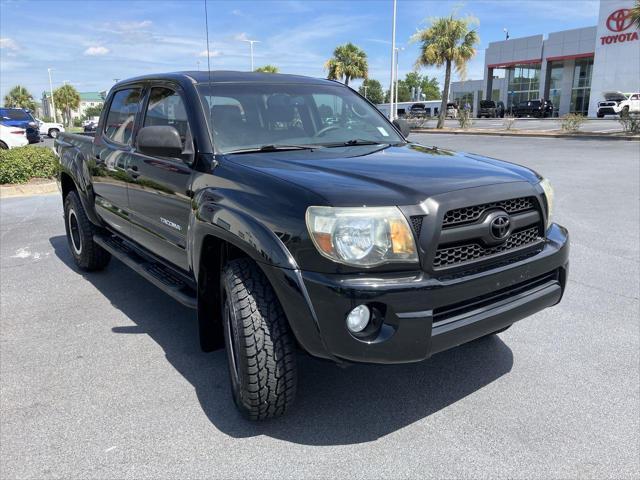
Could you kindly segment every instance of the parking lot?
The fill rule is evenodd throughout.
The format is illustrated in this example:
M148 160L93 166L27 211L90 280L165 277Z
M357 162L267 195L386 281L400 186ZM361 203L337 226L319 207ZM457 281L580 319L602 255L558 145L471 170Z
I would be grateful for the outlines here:
M556 118L517 118L511 127L512 130L526 130L540 133L561 132L561 127L562 119ZM622 127L618 118L613 116L601 119L593 118L586 119L579 131L590 133L609 134L622 131ZM505 118L472 118L472 128L478 129L505 130ZM458 128L459 124L457 120L447 119L444 125L449 128ZM438 120L432 119L426 124L426 128L434 128Z
M199 350L194 312L179 305L115 259L103 273L84 274L75 269L66 245L60 195L3 199L0 208L1 243L0 252L1 321L0 326L1 421L0 478L247 478L457 478L480 477L527 478L636 478L640 475L639 256L640 142L630 141L430 135L412 135L417 142L487 155L529 166L550 179L556 191L556 219L571 231L570 283L562 303L522 321L504 333L447 351L419 364L391 366L356 365L345 369L300 355L298 402L285 417L258 425L241 419L231 401L224 351L205 354Z

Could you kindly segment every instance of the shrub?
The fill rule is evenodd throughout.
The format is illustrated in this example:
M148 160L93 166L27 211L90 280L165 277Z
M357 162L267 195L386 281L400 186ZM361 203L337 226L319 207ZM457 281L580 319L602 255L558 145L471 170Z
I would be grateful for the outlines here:
M52 178L58 173L59 167L58 161L51 149L34 146L26 146L9 150L0 150L0 184L21 183L25 183L34 178Z
M472 123L471 112L467 109L463 109L458 112L458 116L457 119L459 123L460 128L467 129L471 127L473 122Z
M508 131L513 129L513 127L516 121L516 117L512 115L507 114L504 118L503 123L504 128Z
M627 110L621 114L619 121L621 124L625 133L634 134L640 134L640 115L634 114L630 114Z
M574 133L578 132L584 123L585 119L583 115L579 114L570 113L562 117L561 127L562 131L570 133Z

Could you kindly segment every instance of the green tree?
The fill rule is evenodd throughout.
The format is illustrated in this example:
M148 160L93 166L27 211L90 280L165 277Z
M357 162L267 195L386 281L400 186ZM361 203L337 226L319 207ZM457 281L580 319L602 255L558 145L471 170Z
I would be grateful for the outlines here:
M36 108L36 103L31 93L24 87L20 85L16 85L8 92L4 99L4 106L10 108L19 108L28 109L34 111Z
M441 93L438 81L436 77L429 78L426 74L421 81L420 87L425 100L440 100L442 96Z
M279 73L279 68L276 66L268 64L264 66L256 68L255 70L256 72L271 73Z
M476 31L471 27L477 23L476 19L469 17L462 19L452 16L434 19L429 27L416 33L411 39L421 42L420 53L415 66L445 66L445 80L441 105L438 119L437 128L443 128L445 119L451 78L452 64L462 80L466 75L466 64L476 53L476 46L479 42L479 37Z
M71 85L64 85L53 91L53 95L54 101L57 108L63 112L64 122L68 127L72 125L71 111L77 109L80 104L80 96L76 89Z
M380 104L384 102L384 95L382 87L379 81L374 79L365 79L359 89L359 93L367 98L371 102L375 104Z
M328 79L338 80L342 81L348 86L350 80L360 78L368 78L368 66L366 53L361 49L355 45L349 42L336 48L333 53L333 57L326 62L324 67L328 72Z
M631 9L630 14L631 19L633 23L639 30L640 28L640 0L636 0L635 3Z
M99 104L97 105L88 107L85 111L83 119L88 119L88 118L100 116L101 112L103 108L103 104Z
M411 89L406 81L407 80L399 80L397 88L397 95L396 102L407 102L411 101ZM390 95L388 89L385 95L385 101L386 103L390 102Z

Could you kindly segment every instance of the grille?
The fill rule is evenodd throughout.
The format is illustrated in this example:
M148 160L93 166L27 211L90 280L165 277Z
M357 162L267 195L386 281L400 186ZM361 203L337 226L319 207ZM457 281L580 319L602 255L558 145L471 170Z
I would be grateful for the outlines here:
M423 220L423 216L412 216L410 218L413 230L414 230L416 238L419 238L421 230Z
M511 234L507 240L503 244L493 247L485 247L477 243L473 243L446 248L439 248L436 252L433 264L435 268L441 268L485 257L535 243L541 239L539 235L539 228L536 224L536 226Z
M450 210L445 214L442 225L444 228L467 223L471 223L479 219L484 212L491 208L501 208L510 213L520 212L536 208L533 197L523 197L503 201L484 204Z

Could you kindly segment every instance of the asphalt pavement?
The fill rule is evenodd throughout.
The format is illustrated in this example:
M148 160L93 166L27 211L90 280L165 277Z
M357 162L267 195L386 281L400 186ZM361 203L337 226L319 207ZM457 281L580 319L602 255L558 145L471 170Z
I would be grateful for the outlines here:
M535 118L518 118L513 121L512 130L521 130L534 131L540 133L560 132L562 120L558 118L547 118L543 119ZM606 117L602 119L592 118L587 118L579 130L582 132L608 134L622 131L622 127L617 117ZM472 118L472 128L477 129L505 130L505 118ZM458 128L459 124L457 120L450 119L445 121L445 126L451 128ZM427 121L426 128L434 128L438 120L434 119Z
M498 336L458 347L419 364L390 366L359 365L344 369L300 354L298 399L293 409L283 418L255 425L242 419L232 405L224 352L200 353L194 315L114 259L105 272L85 274L74 268L64 234L61 200L58 195L8 199L0 201L0 478L471 478L638 478L640 474L639 283L640 143L603 140L414 135L414 140L513 161L533 168L550 179L556 190L556 220L570 228L572 246L570 280L562 303L522 321Z

